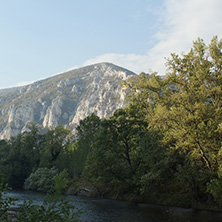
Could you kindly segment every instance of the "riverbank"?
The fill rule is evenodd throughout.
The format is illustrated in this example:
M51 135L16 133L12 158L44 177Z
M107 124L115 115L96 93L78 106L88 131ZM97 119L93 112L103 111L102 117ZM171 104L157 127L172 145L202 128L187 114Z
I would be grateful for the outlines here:
M186 209L196 210L209 211L218 212L222 212L222 207L218 206L214 203L209 201L210 202L204 203L192 203L188 204L186 203L184 204L185 201L181 200L180 202L177 201L173 202L173 198L167 200L167 196L163 196L157 201L152 200L147 198L146 200L143 196L138 196L130 194L126 194L122 196L112 192L103 192L99 193L98 189L95 188L85 181L84 180L82 181L75 181L75 183L70 185L64 192L65 195L73 195L85 197L89 198L104 199L112 200L125 201L132 203L141 204L149 204L156 205L162 207L178 207Z
M124 201L107 199L91 198L86 197L82 196L70 195L66 195L65 199L75 206L76 209L81 209L85 211L80 217L80 221L115 222L148 222L170 222L174 221L187 222L187 221L194 222L198 221L203 222L217 222L221 220L222 216L222 212L203 211L191 209L176 207L171 207L160 205L155 204L135 203ZM45 194L39 192L22 190L17 191L13 190L8 193L9 197L17 198L18 200L15 204L19 204L32 199L34 204L42 204L45 198Z

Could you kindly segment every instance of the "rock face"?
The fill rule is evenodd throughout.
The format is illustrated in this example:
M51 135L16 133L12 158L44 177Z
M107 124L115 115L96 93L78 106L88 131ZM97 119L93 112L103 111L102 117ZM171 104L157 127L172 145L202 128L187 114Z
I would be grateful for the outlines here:
M120 67L107 63L102 63L93 65L69 71L44 80L42 80L26 86L0 90L0 139L8 139L13 136L17 135L25 130L28 123L33 121L45 127L55 127L62 124L71 128L74 129L82 118L83 119L92 113L94 113L101 118L111 115L115 110L124 106L125 95L122 86L122 81L135 75L134 73Z

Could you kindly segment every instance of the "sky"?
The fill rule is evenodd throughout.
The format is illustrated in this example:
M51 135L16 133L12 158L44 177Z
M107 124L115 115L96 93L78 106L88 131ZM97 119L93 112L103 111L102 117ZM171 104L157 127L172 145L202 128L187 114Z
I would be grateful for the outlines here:
M181 55L182 52L188 52L195 40L199 37L208 45L215 34L220 40L222 36L222 0L77 0L0 0L0 89L28 84L69 70L101 62L110 62L130 70L138 74L142 72L148 73L154 71L161 75L166 73L166 58L170 58L170 53L175 53Z

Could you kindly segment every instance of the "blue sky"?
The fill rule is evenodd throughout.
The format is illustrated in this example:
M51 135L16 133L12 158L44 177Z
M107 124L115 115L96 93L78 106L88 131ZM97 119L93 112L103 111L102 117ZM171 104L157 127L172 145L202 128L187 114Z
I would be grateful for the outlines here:
M222 0L80 0L4 0L0 0L0 78L0 88L22 85L46 78L73 68L77 68L100 62L111 62L138 73L156 71L161 75L165 73L165 57L169 57L171 52L180 54L189 50L193 41L200 37L208 44L215 34L222 39Z

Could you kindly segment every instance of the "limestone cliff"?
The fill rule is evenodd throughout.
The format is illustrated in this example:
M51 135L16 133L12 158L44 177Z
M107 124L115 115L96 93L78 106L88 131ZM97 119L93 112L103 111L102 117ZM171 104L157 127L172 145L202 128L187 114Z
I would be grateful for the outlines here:
M124 92L122 86L122 81L133 76L135 74L127 70L109 63L101 63L73 70L72 70L26 86L0 90L0 139L8 139L12 136L15 136L26 129L27 124L31 121L33 121L45 127L55 127L61 124L74 129L81 119L82 119L94 112L97 115L101 118L111 115L115 110L124 106Z

